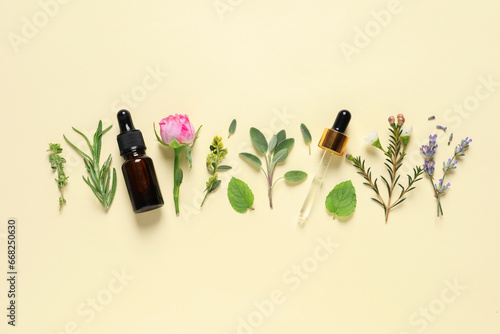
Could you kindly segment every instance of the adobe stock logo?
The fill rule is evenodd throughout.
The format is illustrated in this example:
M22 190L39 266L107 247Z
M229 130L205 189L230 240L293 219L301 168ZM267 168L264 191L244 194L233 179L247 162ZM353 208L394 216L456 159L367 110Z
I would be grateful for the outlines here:
M232 12L239 6L240 6L243 1L244 0L215 0L213 3L214 8L220 20L224 20L225 18L226 13L231 12Z
M444 281L444 288L440 291L439 295L431 300L423 306L420 306L418 310L411 314L408 320L409 324L412 328L409 330L399 332L398 334L410 334L416 332L421 333L427 330L430 325L437 320L439 316L445 312L449 308L451 304L455 303L457 300L467 288L467 286L463 285L456 278L452 280L446 279Z
M68 4L70 0L41 0L38 2L39 8L30 18L23 16L21 20L22 22L20 33L10 32L7 35L10 43L15 53L19 52L21 46L27 44L39 34L41 29L47 26L51 18L53 18L59 14L62 5Z
M382 30L390 25L393 19L393 16L402 13L403 7L400 0L390 0L387 4L386 9L382 9L378 11L371 11L372 19L367 22L364 26L363 29L358 26L354 27L355 34L353 38L352 44L345 42L340 43L340 48L344 56L348 63L352 63L352 56L355 54L360 54L362 50L369 46L374 38L381 34Z

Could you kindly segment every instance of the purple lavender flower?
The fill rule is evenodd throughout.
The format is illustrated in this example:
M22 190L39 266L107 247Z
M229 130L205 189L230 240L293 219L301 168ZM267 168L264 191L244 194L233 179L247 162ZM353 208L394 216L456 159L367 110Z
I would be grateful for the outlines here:
M436 185L436 188L439 194L443 194L446 190L451 184L449 182L445 185L443 185L443 179L439 179L439 184Z
M426 159L423 166L424 171L426 175L431 176L434 174L434 169L435 171L434 164L435 166L435 161L430 159Z
M433 160L433 158L436 152L436 150L438 146L436 143L437 138L437 134L433 135L429 135L429 144L427 145L423 145L420 149L421 153L423 154L425 158L429 160Z
M457 160L452 161L452 159L448 159L448 161L447 162L443 162L443 170L444 172L448 172L448 171L456 169L456 166L458 162Z
M455 151L455 155L458 156L464 156L465 154L465 149L466 151L469 147L469 145L472 140L473 139L469 139L469 137L464 138L466 139L461 140L460 144L456 146Z

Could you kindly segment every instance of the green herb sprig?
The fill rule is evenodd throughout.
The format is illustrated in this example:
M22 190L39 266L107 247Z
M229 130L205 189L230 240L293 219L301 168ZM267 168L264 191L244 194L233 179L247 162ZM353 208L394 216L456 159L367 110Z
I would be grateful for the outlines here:
M286 138L286 134L285 130L282 130L272 136L268 143L263 133L257 129L252 127L250 130L250 136L254 146L258 152L264 155L266 170L262 166L262 162L260 158L250 153L243 152L239 154L242 158L261 169L266 177L268 185L268 195L270 207L273 208L272 191L276 183L280 178L273 183L274 174L277 164L278 164L286 160L294 144L294 138ZM289 174L285 174L284 178L290 182L299 182L305 179L308 175L304 172L298 171L294 171L294 173Z
M50 165L54 172L57 172L57 177L55 180L58 186L61 195L59 198L59 210L61 212L63 205L67 202L63 195L63 188L66 187L68 178L65 173L63 169L66 162L66 160L60 155L63 150L59 144L55 143L49 143L49 148L46 152L50 152L49 159Z
M112 161L111 153L101 167L99 167L100 158L102 143L102 136L111 129L112 125L102 131L102 121L99 121L97 129L93 137L93 143L91 144L88 138L80 131L73 127L74 131L83 136L92 154L88 155L81 150L75 145L64 135L63 136L68 143L79 153L82 155L89 177L81 176L85 182L91 189L94 194L106 211L110 208L114 198L116 190L116 182L117 180L115 167L113 169L113 175L111 180L111 170L110 166Z
M377 184L377 178L372 179L371 168L365 168L365 160L348 154L346 158L351 161L358 171L358 174L362 175L365 180L364 184L372 189L376 193L377 197L371 199L384 208L386 224L389 217L390 210L402 203L406 199L405 195L415 188L415 183L421 179L423 169L419 166L413 167L413 176L407 174L407 185L403 186L400 182L400 176L397 171L402 167L404 157L406 156L406 150L411 134L413 127L403 127L405 120L403 114L397 115L397 123L395 123L395 119L392 115L388 120L390 125L390 137L389 144L386 150L382 148L377 132L375 130L364 140L368 143L382 151L386 157L384 164L388 174L389 180L383 176L380 176L387 188L388 198L384 200ZM401 188L399 195L395 194L396 185Z
M228 150L224 147L221 136L214 136L211 144L209 148L210 152L207 156L206 161L206 165L207 169L211 176L207 182L205 191L206 193L200 207L202 207L208 195L214 191L220 186L221 182L218 178L217 172L220 171L230 170L232 167L228 165L220 165L220 163L227 154Z

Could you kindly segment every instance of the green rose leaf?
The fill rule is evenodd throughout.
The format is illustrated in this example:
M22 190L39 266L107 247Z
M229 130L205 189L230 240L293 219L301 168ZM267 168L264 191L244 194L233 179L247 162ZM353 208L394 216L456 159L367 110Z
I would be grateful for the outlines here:
M245 153L240 153L239 156L248 161L252 163L258 167L262 167L262 163L260 159L256 156L250 153L243 152Z
M255 147L260 153L264 154L266 153L268 148L268 144L266 139L263 133L259 130L253 127L250 130L250 136L253 143Z
M182 169L179 168L175 171L174 176L174 184L178 186L180 186L182 182L183 178L183 173Z
M240 213L245 213L248 209L252 209L252 207L254 200L254 196L251 190L245 182L235 178L233 176L228 185L227 195L230 203L234 210Z
M291 170L293 171L289 171L286 173L284 175L285 180L289 181L290 182L300 182L306 179L308 175L308 174L302 171L296 170Z
M236 128L237 124L236 118L235 120L234 118L230 124L229 129L229 131L228 129L229 134L228 138L235 133Z
M350 215L355 210L356 204L356 196L355 189L350 180L337 184L334 188L328 195L326 198L325 204L328 211L333 214L340 217L345 217Z

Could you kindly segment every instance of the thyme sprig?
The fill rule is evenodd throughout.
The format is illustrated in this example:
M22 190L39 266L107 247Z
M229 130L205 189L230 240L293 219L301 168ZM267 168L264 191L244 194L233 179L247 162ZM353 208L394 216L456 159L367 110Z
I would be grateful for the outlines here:
M73 127L74 131L83 136L92 154L88 155L71 142L63 135L65 139L76 151L82 155L87 170L89 175L86 179L83 175L82 177L85 182L91 189L94 194L106 211L110 208L114 198L116 190L116 184L117 180L115 167L113 170L113 175L111 180L111 166L112 158L110 153L107 159L101 167L99 167L102 142L102 136L113 126L111 125L102 131L102 121L99 121L97 129L93 137L93 143L91 143L85 134Z
M420 166L413 167L413 175L407 174L407 184L403 185L400 181L401 175L397 173L403 164L403 160L406 155L406 148L412 132L412 127L403 127L404 121L404 115L398 114L398 123L396 123L393 116L389 117L390 129L389 146L385 150L381 145L376 131L372 132L365 141L382 151L386 157L384 164L388 175L388 179L382 175L380 176L387 189L388 198L385 201L377 184L378 178L373 179L370 167L366 168L364 159L359 156L355 157L349 154L346 156L358 170L358 174L362 175L365 180L364 184L372 189L376 193L377 197L371 199L384 208L385 222L388 221L390 210L394 208L406 200L405 194L415 189L415 183L420 180L423 170ZM397 186L400 188L399 195L396 192Z
M50 164L53 171L57 173L57 178L55 180L58 186L61 195L59 198L59 211L61 211L63 206L66 202L63 193L63 189L67 184L67 180L68 178L65 173L63 169L66 162L66 160L60 155L63 150L60 145L61 144L55 143L49 143L49 148L46 152L50 152L49 159Z

